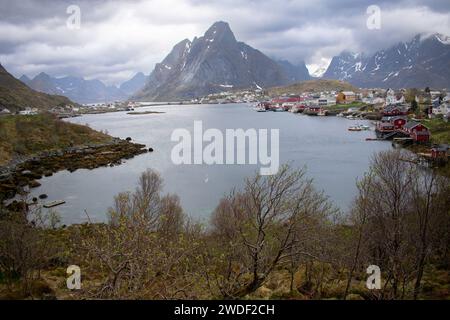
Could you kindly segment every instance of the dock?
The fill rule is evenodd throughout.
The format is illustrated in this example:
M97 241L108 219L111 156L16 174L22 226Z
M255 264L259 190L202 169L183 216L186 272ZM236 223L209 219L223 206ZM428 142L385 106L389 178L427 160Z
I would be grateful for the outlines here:
M44 208L51 208L67 203L63 200L57 200L55 201L49 202L43 205Z

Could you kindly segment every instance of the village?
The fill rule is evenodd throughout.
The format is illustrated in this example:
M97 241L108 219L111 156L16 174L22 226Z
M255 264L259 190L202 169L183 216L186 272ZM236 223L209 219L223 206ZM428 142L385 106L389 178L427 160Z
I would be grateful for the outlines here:
M341 90L316 90L304 92L294 92L277 95L272 91L257 86L252 89L228 91L211 94L201 98L185 101L161 104L217 104L244 103L251 104L254 111L259 112L287 112L303 114L309 116L333 116L344 117L350 120L371 120L376 134L376 138L367 138L366 141L392 140L394 146L414 146L421 162L441 165L448 163L449 143L448 134L450 125L448 121L450 117L450 94L445 90L440 91L427 88L423 90L413 89L357 89L353 91ZM425 122L431 122L436 123L446 123L445 128L447 135L440 139L432 139L432 132ZM369 125L356 124L348 128L349 131L357 131L370 130ZM130 102L124 109L133 111L135 107L143 106L148 104ZM118 106L123 109L123 105Z
M440 91L427 88L423 90L413 89L362 89L358 91L339 91L335 90L298 93L291 93L275 96L260 88L256 90L248 90L233 92L224 92L220 94L212 94L191 103L253 103L253 110L257 112L283 112L300 113L310 116L337 116L352 120L371 120L377 137L365 139L368 141L393 140L393 145L414 146L421 152L416 152L421 160L430 161L434 164L442 164L448 161L449 142L448 138L450 111L450 94L445 90ZM447 134L442 138L432 140L432 131L428 124L441 124ZM349 127L348 131L358 131L369 130L370 126L358 124Z
M421 145L419 154L422 158L438 160L441 164L447 162L449 147L448 132L450 113L450 94L446 90L414 89L358 89L354 91L336 90L329 90L285 93L281 95L275 95L268 90L258 87L251 89L227 91L208 95L204 97L190 100L173 102L147 103L124 101L118 101L107 103L57 106L47 110L61 118L67 118L80 116L84 114L93 114L126 111L133 111L137 108L147 106L182 104L218 104L241 103L251 104L254 111L259 112L285 112L298 113L310 116L333 116L344 117L350 120L371 120L376 137L365 139L369 141L392 140L394 144L403 146L416 145ZM432 139L432 131L428 124L445 124L446 133L442 139ZM17 115L30 115L39 114L39 110L35 108L24 107L23 110L17 111ZM349 131L361 131L372 129L367 125L356 124L348 128ZM0 116L13 114L8 108L0 106Z

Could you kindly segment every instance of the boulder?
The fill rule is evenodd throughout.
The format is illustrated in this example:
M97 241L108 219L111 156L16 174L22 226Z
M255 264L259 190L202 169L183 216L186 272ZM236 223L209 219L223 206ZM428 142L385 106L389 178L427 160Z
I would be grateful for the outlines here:
M36 188L41 186L41 185L38 181L34 180L33 180L28 183L28 184L30 188Z

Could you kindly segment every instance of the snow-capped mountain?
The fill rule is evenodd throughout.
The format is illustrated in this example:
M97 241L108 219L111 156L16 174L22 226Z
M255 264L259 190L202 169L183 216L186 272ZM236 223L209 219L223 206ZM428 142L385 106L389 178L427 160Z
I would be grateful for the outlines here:
M333 58L323 78L345 80L359 87L390 87L394 88L413 87L421 88L426 86L438 88L450 88L450 38L440 34L427 35L416 35L410 42L402 42L395 45L388 49L381 50L372 55L368 56L362 53L358 53L344 52Z
M298 79L301 75L301 70L306 70L306 66L293 66L288 63L279 64L262 53L242 42L238 42L227 22L215 22L206 32L203 36L192 41L186 39L175 45L171 52L162 62L157 64L152 72L146 85L142 91L135 95L132 99L151 101L166 101L180 99L189 99L234 88L263 87L277 86L304 79ZM309 77L309 73L301 77Z

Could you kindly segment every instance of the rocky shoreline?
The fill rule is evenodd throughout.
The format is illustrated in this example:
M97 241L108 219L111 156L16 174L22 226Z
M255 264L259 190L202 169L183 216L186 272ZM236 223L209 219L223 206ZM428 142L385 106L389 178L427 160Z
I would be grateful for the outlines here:
M7 165L0 168L0 201L2 201L13 198L16 194L24 191L28 188L34 188L40 186L38 180L45 176L50 176L59 171L66 170L73 172L79 169L93 169L101 167L120 165L123 159L129 159L141 154L153 151L153 149L146 149L146 145L129 142L130 139L125 140L113 138L109 143L72 147L63 150L53 151L47 151L31 157L16 158Z

